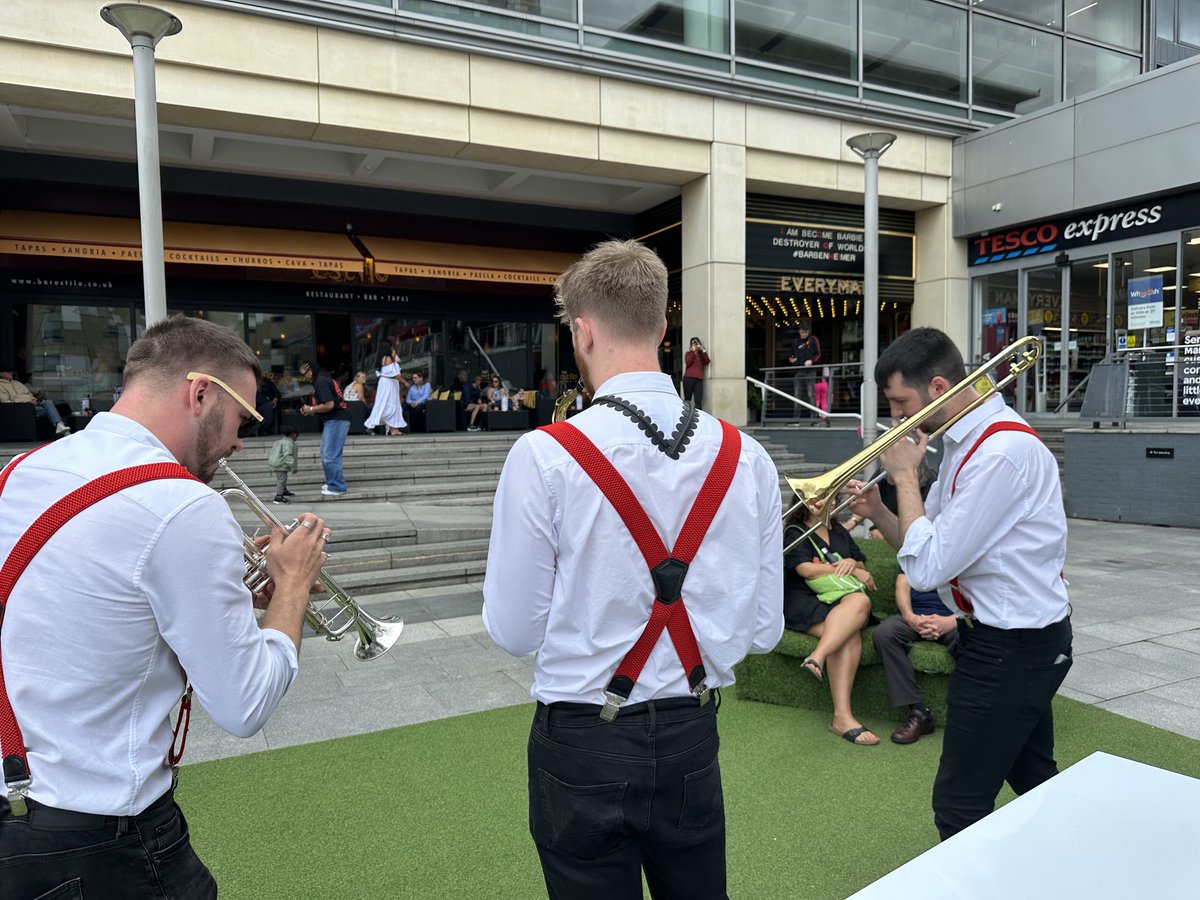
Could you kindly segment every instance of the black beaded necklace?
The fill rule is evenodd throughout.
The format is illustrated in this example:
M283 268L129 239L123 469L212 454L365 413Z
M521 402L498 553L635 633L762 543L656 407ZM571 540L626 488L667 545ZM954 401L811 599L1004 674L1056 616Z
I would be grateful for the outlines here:
M685 402L680 420L669 440L649 417L633 404L623 398L606 395L592 399L592 405L603 404L618 410L633 420L648 437L657 449L675 461L681 456L695 431L699 421L699 412L691 402Z

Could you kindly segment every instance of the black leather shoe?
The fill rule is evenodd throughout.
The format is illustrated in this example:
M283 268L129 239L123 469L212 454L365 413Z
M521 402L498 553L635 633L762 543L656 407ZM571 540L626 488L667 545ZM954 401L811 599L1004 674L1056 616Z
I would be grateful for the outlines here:
M911 712L905 720L891 735L891 740L898 744L913 744L923 735L931 734L935 728L932 716L915 712Z

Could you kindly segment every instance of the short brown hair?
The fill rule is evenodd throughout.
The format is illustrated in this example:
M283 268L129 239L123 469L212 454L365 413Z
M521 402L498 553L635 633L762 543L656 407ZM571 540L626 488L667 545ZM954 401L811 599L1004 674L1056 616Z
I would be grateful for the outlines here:
M596 245L559 277L554 288L558 319L569 326L577 316L591 316L601 321L607 330L616 337L635 341L656 339L665 320L667 297L667 269L654 251L635 240L609 240Z
M124 380L127 387L143 379L163 387L185 377L189 371L199 371L226 379L239 370L251 370L256 382L262 378L262 371L257 359L248 346L228 329L203 319L175 315L148 328L130 348L125 362Z

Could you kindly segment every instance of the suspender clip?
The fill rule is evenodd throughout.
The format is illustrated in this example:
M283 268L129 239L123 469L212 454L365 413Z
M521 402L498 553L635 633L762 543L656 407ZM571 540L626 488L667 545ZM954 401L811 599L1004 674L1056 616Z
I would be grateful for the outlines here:
M701 682L692 692L698 699L701 706L703 706L709 702L711 694L710 690L705 682Z
M28 812L28 808L25 795L30 784L30 780L25 780L20 782L16 782L10 785L6 798L8 802L11 813L15 816L25 816Z
M610 691L605 691L605 701L602 709L599 715L602 720L606 722L613 722L619 713L620 704L626 699Z

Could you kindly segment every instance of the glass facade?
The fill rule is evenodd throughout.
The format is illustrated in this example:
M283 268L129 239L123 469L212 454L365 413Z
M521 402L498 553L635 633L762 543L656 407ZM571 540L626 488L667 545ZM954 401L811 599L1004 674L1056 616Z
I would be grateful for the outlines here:
M1126 413L1130 418L1165 418L1200 415L1200 229L1151 236L1140 246L1119 245L1107 254L1071 258L1068 264L1035 266L979 273L972 280L975 361L986 360L1024 333L1042 338L1044 351L1034 370L1022 377L1014 402L1022 412L1058 414L1080 411L1085 395L1085 380L1096 364L1114 358L1129 364ZM1131 311L1130 297L1148 296L1153 298Z
M355 6L394 12L401 33L413 19L454 23L465 41L487 44L489 32L508 42L514 32L532 38L529 53L572 51L600 60L607 54L670 66L677 77L692 69L710 85L714 77L834 96L886 107L903 107L933 115L991 124L1133 77L1143 70L1143 4L1138 0L828 0L329 0L320 4L295 0L298 14L311 17L314 4L327 16L341 6L349 18ZM1185 41L1200 30L1200 11L1195 0L1176 0L1169 26ZM1154 27L1166 27L1160 16Z
M82 398L90 397L97 409L109 408L118 392L124 360L132 340L131 312L129 306L55 305L32 303L16 310L19 325L16 378L30 383L42 391L49 400L66 402L73 411L79 411Z

